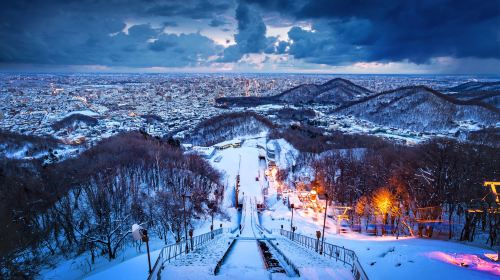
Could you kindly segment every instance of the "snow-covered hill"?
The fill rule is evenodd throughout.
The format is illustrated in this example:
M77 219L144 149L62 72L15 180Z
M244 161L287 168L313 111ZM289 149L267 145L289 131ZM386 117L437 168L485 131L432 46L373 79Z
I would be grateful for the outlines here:
M367 96L371 94L371 91L363 87L357 85L347 80L339 78L335 78L319 86L313 85L303 85L284 92L276 96L277 99L283 102L290 103L326 103L341 104L359 99Z
M451 92L458 92L477 91L491 91L500 90L500 81L490 82L489 82L470 81L459 85L454 87L449 88L450 93Z
M335 78L321 85L309 84L303 84L285 91L277 95L266 97L236 97L220 98L215 101L220 104L239 106L253 106L265 104L274 104L278 103L293 104L319 103L324 104L334 104L338 105L357 100L364 97L368 96L373 93L367 89L342 78Z
M433 90L424 86L411 86L385 92L370 96L361 100L342 106L335 111L336 114L347 115L352 115L385 126L410 129L416 131L441 131L455 128L465 122L479 127L492 126L500 121L500 111L492 106L476 101L465 101L456 99Z
M258 134L267 131L274 126L272 122L266 118L253 112L243 112L239 113L233 113L223 114L213 118L204 121L197 125L192 131L189 138L185 139L192 144L197 145L204 145L206 146L211 145L241 136L253 134Z
M497 91L470 91L462 92L450 93L450 96L461 100L482 102L488 104L497 108L500 108L500 90L495 90Z

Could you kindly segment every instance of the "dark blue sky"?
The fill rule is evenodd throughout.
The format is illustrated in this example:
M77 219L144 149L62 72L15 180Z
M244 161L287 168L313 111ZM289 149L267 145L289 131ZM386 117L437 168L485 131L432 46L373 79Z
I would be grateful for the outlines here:
M145 0L110 1L98 0L36 0L32 1L3 1L0 5L0 69L8 70L115 71L142 71L146 72L179 71L319 72L366 73L485 73L500 74L500 0L463 1L439 0L382 0L378 1L336 0L287 1L283 0L199 0L167 1Z

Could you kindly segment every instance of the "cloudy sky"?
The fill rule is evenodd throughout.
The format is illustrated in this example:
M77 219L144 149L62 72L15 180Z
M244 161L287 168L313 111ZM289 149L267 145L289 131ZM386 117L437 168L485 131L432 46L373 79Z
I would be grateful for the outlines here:
M9 0L0 2L0 70L146 72L285 72L350 73L443 73L500 74L500 0L311 0L307 1L281 0L184 0L180 1L136 0Z

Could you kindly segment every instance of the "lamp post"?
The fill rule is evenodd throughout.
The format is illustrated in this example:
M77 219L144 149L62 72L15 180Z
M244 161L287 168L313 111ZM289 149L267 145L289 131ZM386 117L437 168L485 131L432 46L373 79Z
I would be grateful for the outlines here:
M316 231L316 238L317 238L316 242L315 251L318 252L319 242L320 236L321 238L321 233L320 231Z
M142 232L143 236L142 239L146 244L148 260L149 274L153 273L152 272L151 261L150 257L149 240L148 234L146 229L143 229Z
M195 230L191 229L190 228L189 233L191 245L191 250L194 250L193 235L193 231Z
M134 240L141 240L146 243L148 261L149 273L150 275L152 272L151 262L150 258L149 239L147 230L143 228L139 225L137 224L133 224L132 227L132 235Z
M192 197L191 196L191 194L187 192L186 192L182 194L183 204L184 215L184 219L185 237L185 244L186 242L185 249L186 253L188 253L189 252L188 239L187 223L186 220L186 207L185 202L186 198Z
M293 203L289 206L291 206L292 217L291 218L290 228L293 232L293 215L294 205Z
M323 254L324 246L325 227L326 225L327 210L328 202L328 195L329 194L325 193L326 201L325 206L324 221L323 225L322 238L320 254Z
M210 228L211 236L212 240L214 237L213 233L214 225L214 215L216 202L212 201L209 201L208 205L209 207L211 218L211 224Z

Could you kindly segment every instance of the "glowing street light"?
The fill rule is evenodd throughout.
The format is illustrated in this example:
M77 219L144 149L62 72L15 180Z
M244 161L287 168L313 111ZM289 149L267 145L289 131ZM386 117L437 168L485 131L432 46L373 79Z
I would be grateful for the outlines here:
M314 189L310 191L310 200L313 202L315 202L317 198L317 191Z

